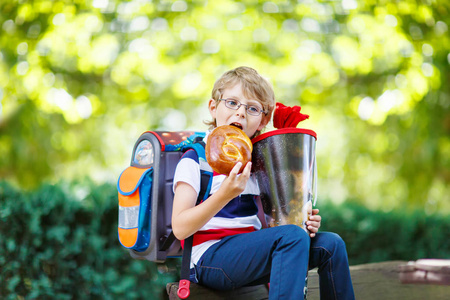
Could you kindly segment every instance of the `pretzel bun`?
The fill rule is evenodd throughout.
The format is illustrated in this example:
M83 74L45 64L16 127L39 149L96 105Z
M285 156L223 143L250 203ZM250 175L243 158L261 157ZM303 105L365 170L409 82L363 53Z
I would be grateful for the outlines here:
M242 162L242 166L238 173L242 172L247 162L251 161L251 156L253 148L252 142L246 134L242 130L237 127L229 125L224 125L215 128L209 135L207 141L205 151L207 162L216 173L228 175L237 162Z

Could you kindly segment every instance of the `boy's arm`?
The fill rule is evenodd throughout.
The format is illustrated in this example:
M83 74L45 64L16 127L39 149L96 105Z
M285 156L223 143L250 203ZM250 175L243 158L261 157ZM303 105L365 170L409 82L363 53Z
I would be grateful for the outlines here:
M196 232L214 216L231 200L241 194L244 190L250 176L251 164L249 161L241 175L237 176L239 170L242 164L238 162L220 187L218 191L211 195L209 198L198 205L195 205L197 198L197 194L192 186L184 182L178 182L175 191L172 218L172 229L176 237L180 240L187 238Z

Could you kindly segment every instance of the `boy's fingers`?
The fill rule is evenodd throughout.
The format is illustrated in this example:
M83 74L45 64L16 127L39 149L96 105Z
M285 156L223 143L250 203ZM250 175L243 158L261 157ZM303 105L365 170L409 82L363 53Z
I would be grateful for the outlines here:
M321 221L321 216L319 215L311 215L310 217L309 215L309 220L314 221Z
M240 168L241 168L242 164L241 162L238 162L232 169L230 172L229 176L233 176L232 175L236 176L239 172Z
M245 183L249 179L251 170L251 162L249 162L245 167L243 170L243 172L238 175L240 176L237 177L240 182Z
M250 162L248 162L245 167L243 171L243 175L244 175L249 177L251 170L252 163Z
M319 222L311 221L307 221L306 223L308 227L311 227L318 228L319 224Z
M318 229L314 227L308 226L308 228L307 228L310 233L317 233L318 231Z

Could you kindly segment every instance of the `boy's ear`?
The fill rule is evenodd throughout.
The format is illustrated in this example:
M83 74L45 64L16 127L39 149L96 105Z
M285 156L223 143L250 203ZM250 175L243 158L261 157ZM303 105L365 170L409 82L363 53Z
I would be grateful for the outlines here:
M213 119L216 119L217 104L216 100L211 98L209 101L208 106L210 113Z
M263 116L261 120L261 122L257 130L260 131L269 123L271 117L269 114L268 116L264 115Z

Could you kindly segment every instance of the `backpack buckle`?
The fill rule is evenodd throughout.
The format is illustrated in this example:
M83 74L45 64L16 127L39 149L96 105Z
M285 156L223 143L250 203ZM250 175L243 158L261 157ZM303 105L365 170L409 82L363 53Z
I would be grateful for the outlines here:
M177 293L178 297L182 299L185 299L189 297L190 293L190 281L185 279L183 279L179 281L179 287Z

